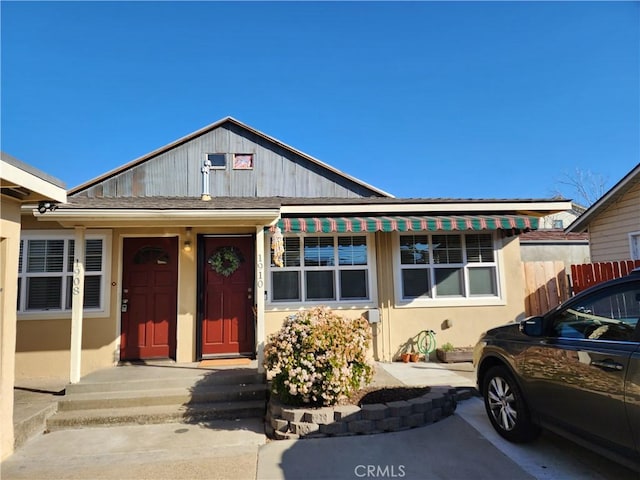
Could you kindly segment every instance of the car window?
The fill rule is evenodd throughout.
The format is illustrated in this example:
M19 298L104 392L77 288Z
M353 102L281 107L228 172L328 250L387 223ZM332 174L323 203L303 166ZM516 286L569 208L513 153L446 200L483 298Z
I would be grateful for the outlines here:
M634 332L640 318L640 287L636 285L628 285L614 287L585 297L576 303L572 303L554 315L551 322L551 336L583 339L628 341L633 340Z

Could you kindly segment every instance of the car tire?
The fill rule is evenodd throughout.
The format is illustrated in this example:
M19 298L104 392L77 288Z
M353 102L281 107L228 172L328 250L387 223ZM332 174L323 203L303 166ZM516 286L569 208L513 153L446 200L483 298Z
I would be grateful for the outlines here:
M495 430L504 438L512 442L525 443L533 440L540 434L540 428L532 422L529 410L519 387L510 371L504 366L495 366L489 369L483 380L483 393L485 408L490 421Z

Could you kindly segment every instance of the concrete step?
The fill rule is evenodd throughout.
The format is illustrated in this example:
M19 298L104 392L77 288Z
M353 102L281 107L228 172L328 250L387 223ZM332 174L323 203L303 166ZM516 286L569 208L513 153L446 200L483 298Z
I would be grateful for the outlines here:
M176 406L216 402L248 401L255 400L266 401L267 384L261 383L259 384L223 385L193 386L189 387L152 389L139 389L112 391L94 391L68 394L58 400L58 412L78 410L123 408L136 407L145 407L163 405L172 405ZM120 384L123 389L128 385Z
M32 406L25 406L20 409L21 415L18 416L14 410L14 447L16 450L30 439L43 433L46 429L46 423L48 418L55 414L56 410L56 403L49 404L36 404Z
M265 400L252 400L251 401L221 402L202 403L186 405L161 405L100 409L91 409L68 411L61 411L47 420L47 426L49 431L73 428L125 425L156 424L165 423L178 423L193 424L222 419L261 418L265 412Z
M230 371L224 371L213 374L204 374L193 376L160 377L146 378L120 378L108 381L92 381L84 380L79 383L66 385L66 395L97 392L109 392L139 390L152 390L182 388L204 388L216 385L232 385L265 384L265 375L253 372L241 373Z

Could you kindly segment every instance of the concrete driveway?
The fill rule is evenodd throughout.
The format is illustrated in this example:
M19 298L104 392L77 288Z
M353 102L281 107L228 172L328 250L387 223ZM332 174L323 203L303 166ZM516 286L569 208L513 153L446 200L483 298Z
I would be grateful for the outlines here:
M544 433L538 441L527 445L514 445L505 441L495 433L486 417L481 399L475 397L459 403L455 414L431 425L404 431L377 435L285 441L267 441L261 421L254 419L212 422L205 425L173 424L126 426L55 431L30 440L0 466L1 480L22 479L36 480L55 479L172 479L292 480L381 478L412 479L538 479L543 480L588 479L640 480L640 475L551 434ZM447 365L424 363L414 364L381 364L387 373L407 385L421 384L463 386L473 386L473 368L469 365Z
M44 479L287 479L291 480L381 478L426 479L521 479L562 480L575 478L600 480L611 479L639 479L640 475L550 434L544 434L540 440L530 445L512 445L496 436L485 416L481 399L473 398L459 403L456 414L432 425L400 432L367 436L267 442L262 432L262 423L256 420L220 421L206 426L175 424L94 428L56 431L31 440L1 465L0 479Z

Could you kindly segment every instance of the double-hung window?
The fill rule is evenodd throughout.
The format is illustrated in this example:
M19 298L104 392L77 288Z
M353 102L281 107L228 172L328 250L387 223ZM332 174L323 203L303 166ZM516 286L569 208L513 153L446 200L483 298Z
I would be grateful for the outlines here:
M299 303L316 303L341 302L356 303L369 301L372 297L372 257L370 241L368 235L286 235L284 241L283 267L277 267L271 262L271 273L270 280L271 302L276 303L294 302Z
M18 300L17 311L23 313L50 312L54 311L63 312L71 310L72 300L75 241L72 235L26 234L22 235L20 243L18 282ZM85 311L102 311L105 307L105 287L106 249L107 237L103 235L87 235L85 242L85 256L84 307Z
M411 301L415 299L437 299L499 297L498 286L496 253L493 234L403 234L399 236L399 255L400 275L399 288L402 301Z

